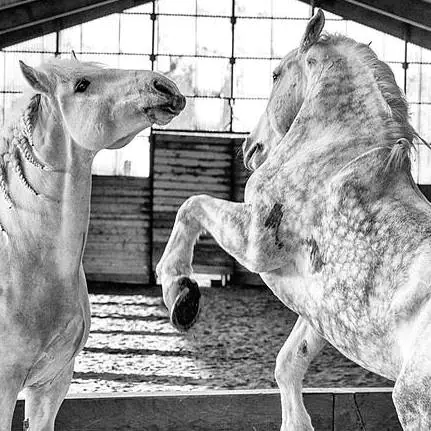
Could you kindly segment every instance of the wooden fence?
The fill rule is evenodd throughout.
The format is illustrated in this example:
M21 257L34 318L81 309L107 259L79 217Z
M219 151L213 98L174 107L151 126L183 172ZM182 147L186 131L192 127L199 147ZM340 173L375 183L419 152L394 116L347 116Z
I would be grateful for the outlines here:
M70 396L64 401L57 418L55 431L244 431L279 431L281 422L280 396L277 390L235 390L222 391L134 394L111 394ZM316 431L397 431L401 429L391 398L391 389L304 389L304 400ZM19 400L16 407L12 430L21 431L24 418L24 402Z

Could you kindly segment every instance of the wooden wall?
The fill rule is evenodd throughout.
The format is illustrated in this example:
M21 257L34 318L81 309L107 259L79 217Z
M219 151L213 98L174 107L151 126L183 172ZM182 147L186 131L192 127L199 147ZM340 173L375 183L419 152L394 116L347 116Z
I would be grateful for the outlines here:
M86 394L69 396L64 402L57 417L55 431L121 431L125 430L136 431L280 431L281 421L280 394L275 390L236 390L234 391L193 391L173 393L123 394ZM402 431L391 398L391 390L378 388L348 389L325 389L304 389L304 402L316 431ZM12 427L12 431L21 431L24 417L24 402L19 400L16 408Z
M151 200L150 179L144 178L105 176L93 176L93 184L91 200L91 216L87 243L84 255L84 264L87 280L94 281L150 284L151 268L150 256L151 248Z
M231 199L233 191L232 185L234 144L233 140L225 137L170 134L168 133L155 133L152 140L153 150L153 215L154 219L153 238L153 261L155 266L162 254L172 229L177 211L183 202L191 196L204 193L223 199ZM202 235L195 248L194 261L194 269L198 272L205 273L224 274L233 272L234 264L233 259L222 250L209 235Z

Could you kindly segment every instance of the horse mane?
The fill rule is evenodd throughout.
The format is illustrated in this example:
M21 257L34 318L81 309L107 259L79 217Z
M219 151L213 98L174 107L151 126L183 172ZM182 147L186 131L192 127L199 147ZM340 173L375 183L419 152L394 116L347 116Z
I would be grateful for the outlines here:
M357 56L364 66L371 70L378 88L386 103L387 108L386 127L386 138L389 150L385 171L391 168L398 169L406 169L410 171L411 167L411 155L413 150L415 150L415 144L422 143L431 149L431 146L421 138L411 125L409 121L410 117L408 105L405 95L396 83L394 75L390 67L384 62L380 60L370 46L362 43L359 43L348 37L340 34L332 34L324 33L320 38L319 43L326 44L341 44L353 55Z
M41 196L30 184L25 175L22 165L24 159L35 167L41 170L49 171L53 169L37 157L35 148L33 142L33 132L37 122L42 103L42 95L34 92L29 95L25 95L13 108L15 112L9 121L0 133L0 174L0 194L6 202L10 209L14 206L9 190L7 172L7 166L9 163L18 176L21 183L35 196ZM92 62L81 62L74 59L64 59L52 58L40 65L40 70L44 71L51 80L63 80L67 81L79 76L86 74L90 74L95 69L106 68L103 64Z
M10 209L14 204L9 192L7 169L7 165L11 164L12 168L17 174L20 181L33 195L38 196L39 194L30 184L25 175L22 165L24 159L37 168L43 170L51 170L48 166L39 160L35 153L33 141L33 133L41 103L41 94L33 94L25 109L21 110L21 114L11 120L5 127L2 133L3 144L1 149L0 168L0 192Z

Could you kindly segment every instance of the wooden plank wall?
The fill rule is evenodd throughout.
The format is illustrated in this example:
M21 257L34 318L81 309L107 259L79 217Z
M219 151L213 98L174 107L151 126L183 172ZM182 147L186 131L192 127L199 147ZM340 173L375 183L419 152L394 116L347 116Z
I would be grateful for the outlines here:
M152 135L152 161L151 178L118 177L112 176L93 176L90 225L84 261L87 278L90 282L111 282L149 284L153 281L153 271L162 254L172 229L177 211L183 202L190 196L203 193L233 201L243 202L244 187L249 174L243 166L241 148L242 138L159 132ZM210 235L205 235L200 238L195 249L193 266L197 273L231 275L233 283L262 284L260 277L247 271L217 245Z
M69 396L64 402L57 417L55 431L145 431L251 431L279 431L281 422L280 394L275 390L235 390L233 391L204 391L169 393L127 394L94 394ZM392 401L390 389L364 388L362 389L330 389L304 390L304 402L316 431L379 431L386 430L397 431L401 429ZM19 400L15 412L12 431L21 431L24 417L24 402Z
M177 211L183 202L191 196L204 193L223 199L231 199L232 193L232 161L233 151L232 140L224 137L161 133L154 133L152 137L153 153L153 215L154 219L153 236L153 264L156 265L162 254L172 229ZM222 250L209 235L203 235L196 245L193 264L196 272L218 274L227 274L233 271L233 259Z
M91 201L91 213L88 237L83 261L88 281L134 283L149 284L151 273L151 251L150 238L151 202L150 179L144 178L105 176L93 176L93 183Z

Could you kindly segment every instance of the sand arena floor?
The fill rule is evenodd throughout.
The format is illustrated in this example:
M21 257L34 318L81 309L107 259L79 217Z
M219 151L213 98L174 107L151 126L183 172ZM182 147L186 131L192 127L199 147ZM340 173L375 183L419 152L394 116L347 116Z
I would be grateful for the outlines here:
M276 388L276 383L273 374L276 356L296 321L296 315L283 306L269 290L261 288L202 288L204 307L198 324L187 334L178 333L171 325L158 288L140 289L138 294L90 294L92 308L92 327L90 337L84 350L77 359L70 393L87 392L136 392L215 389ZM313 363L305 378L305 387L392 386L392 382L367 371L352 363L328 345Z

